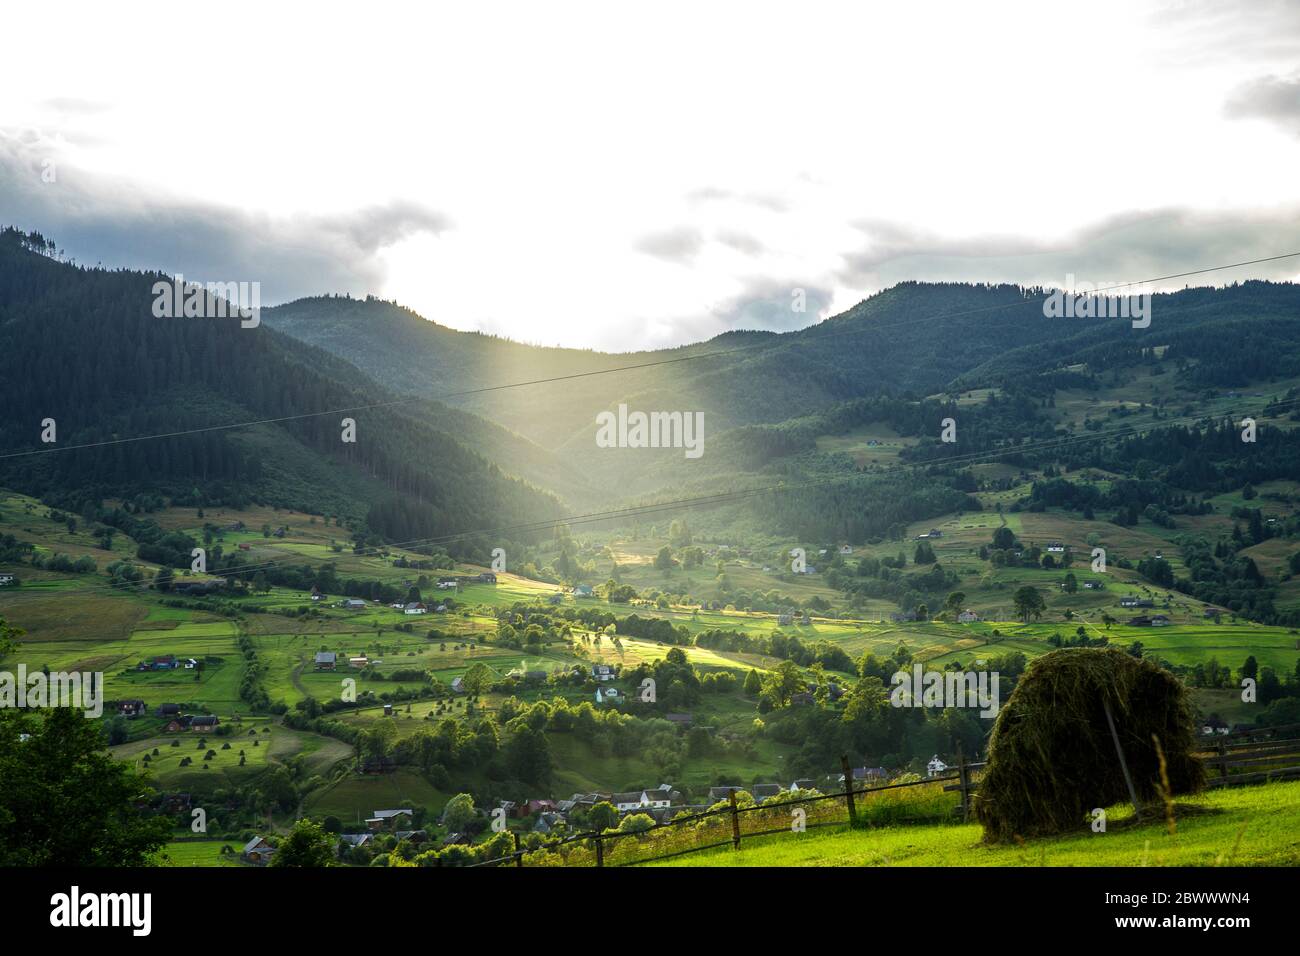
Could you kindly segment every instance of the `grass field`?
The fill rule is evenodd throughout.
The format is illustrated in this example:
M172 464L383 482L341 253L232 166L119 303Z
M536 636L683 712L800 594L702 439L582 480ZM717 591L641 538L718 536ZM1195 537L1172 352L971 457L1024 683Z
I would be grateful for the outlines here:
M1171 834L1163 817L1135 826L1123 826L1132 809L1117 806L1108 810L1108 831L1100 834L1084 828L1077 834L1007 846L986 846L981 842L982 832L977 824L941 824L890 826L852 831L845 825L746 840L738 850L704 851L646 865L665 866L938 866L961 867L1000 866L1294 866L1300 864L1300 781L1213 791L1177 802L1175 832Z

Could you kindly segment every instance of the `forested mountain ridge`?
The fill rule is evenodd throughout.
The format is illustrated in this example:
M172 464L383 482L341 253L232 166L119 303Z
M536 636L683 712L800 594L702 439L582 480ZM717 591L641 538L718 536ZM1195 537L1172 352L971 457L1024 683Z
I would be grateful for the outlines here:
M155 318L151 287L162 275L83 268L54 260L38 251L39 240L10 230L0 236L0 377L18 387L6 389L6 412L0 427L0 485L41 494L68 493L90 498L127 497L142 492L162 493L179 503L260 501L365 519L380 533L408 539L549 518L561 512L559 500L524 481L508 477L482 454L483 445L516 443L516 437L460 411L426 402L391 404L395 397L350 364L263 326L242 329L238 318ZM54 419L56 443L41 443L42 421ZM357 441L343 442L343 417L355 419ZM250 428L213 428L238 422L264 422ZM146 435L169 435L145 441L117 441ZM466 444L464 435L494 437Z
M1151 326L1133 329L1128 319L1046 318L1042 311L1043 289L1006 285L906 282L875 295L842 314L787 334L738 332L677 349L612 355L580 350L535 347L446 328L391 303L334 298L304 299L266 312L266 322L306 342L318 344L375 376L381 371L397 390L430 396L566 375L565 381L445 397L448 402L473 409L545 445L583 453L590 444L595 413L624 402L633 408L704 410L714 435L739 425L770 424L798 418L842 402L882 394L920 396L1045 375L1083 362L1097 368L1140 362L1147 349L1166 346L1213 366L1212 379L1232 379L1227 365L1286 374L1283 364L1300 362L1300 286L1254 281L1221 288L1197 288L1153 296ZM578 378L566 376L651 363L652 367ZM1261 337L1284 348L1260 348Z

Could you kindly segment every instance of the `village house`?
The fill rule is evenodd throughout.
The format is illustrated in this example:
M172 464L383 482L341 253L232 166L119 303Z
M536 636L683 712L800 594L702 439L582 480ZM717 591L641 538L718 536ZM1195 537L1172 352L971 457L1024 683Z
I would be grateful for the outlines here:
M1064 553L1066 549L1065 545L1060 542L1050 542L1045 549L1049 553Z
M754 784L748 789L755 802L762 802L778 795L784 790L779 784Z
M1172 623L1169 617L1161 614L1151 616L1151 625L1155 627L1168 626Z
M851 770L853 781L857 783L877 784L887 782L889 772L882 767L856 767ZM844 776L841 772L836 778L836 782L842 786L844 782Z
M973 610L968 608L959 613L957 619L960 624L979 622L980 618Z
M729 795L733 792L740 792L745 788L738 786L717 786L709 788L708 799L710 805L719 801L725 801L729 799Z
M0 574L0 586L7 586L13 583L15 579L15 575L6 573L4 574Z
M459 676L452 680L451 685L451 690L455 693L465 693L464 678Z
M366 601L359 599L346 599L343 603L343 608L350 610L364 610L367 606Z
M615 793L611 800L620 814L645 810L670 807L673 802L670 798L670 794L661 790L644 790L631 792Z
M406 604L403 609L404 614L409 615L422 615L427 613L428 609L426 605L420 602Z
M611 681L615 679L613 668L608 665L602 664L597 664L592 666L591 670L593 678L598 681Z
M366 667L369 663L369 658L363 653L357 656L349 658L349 667L359 669Z
M181 708L179 704L167 703L162 703L155 712L155 715L160 718L178 717L181 712Z
M549 834L566 821L562 814L555 812L545 812L538 815L533 828L534 832L545 834Z
M810 778L801 778L792 782L788 788L790 792L807 791L817 790L817 786L816 781Z
M693 715L689 713L667 713L664 718L677 727L687 728L691 726L693 722Z
M948 765L935 754L927 764L927 773L929 777L934 777L944 772L948 769Z
M1138 626L1147 627L1152 626L1152 618L1145 616L1135 616L1126 623L1130 626Z
M495 573L489 571L478 574L475 579L478 583L486 583L497 584L497 577Z
M366 818L365 823L371 831L383 829L392 829L398 824L409 824L413 816L413 810L406 808L404 809L397 809L375 810L371 818Z
M135 718L146 712L147 708L143 700L135 699L121 701L118 706L118 711L121 716L128 718Z
M590 585L580 584L574 588L574 596L577 598L589 598L593 596L593 590Z
M202 715L192 717L189 721L189 731L211 732L218 726L220 722L218 717L214 715Z
M258 865L266 865L274 855L275 851L265 838L259 836L252 839L244 846L241 854L242 858L251 863Z
M336 666L337 656L336 652L330 651L320 651L315 654L314 661L316 670L326 670L330 671L334 670Z

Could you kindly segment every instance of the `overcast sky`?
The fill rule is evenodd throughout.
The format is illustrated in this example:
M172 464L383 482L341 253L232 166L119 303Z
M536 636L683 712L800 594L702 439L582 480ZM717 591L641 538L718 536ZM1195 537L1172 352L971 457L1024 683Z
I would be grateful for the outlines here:
M260 280L264 303L338 291L393 298L442 324L535 342L621 350L681 344L734 328L791 328L813 323L903 279L1120 282L1300 249L1300 3L854 3L456 4L437 14L408 5L176 4L150 6L70 3L6 6L5 82L0 90L0 221L52 235L79 262L156 269L208 281ZM1300 277L1300 258L1194 281ZM807 312L792 311L792 289L806 290Z

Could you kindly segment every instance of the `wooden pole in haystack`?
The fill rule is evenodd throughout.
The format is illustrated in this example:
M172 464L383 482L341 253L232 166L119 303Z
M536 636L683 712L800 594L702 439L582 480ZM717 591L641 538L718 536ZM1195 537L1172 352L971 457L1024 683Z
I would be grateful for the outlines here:
M1103 697L1103 708L1125 781L1134 809L1135 819L1140 822L1142 818L1140 805L1123 750L1121 745L1108 701Z

